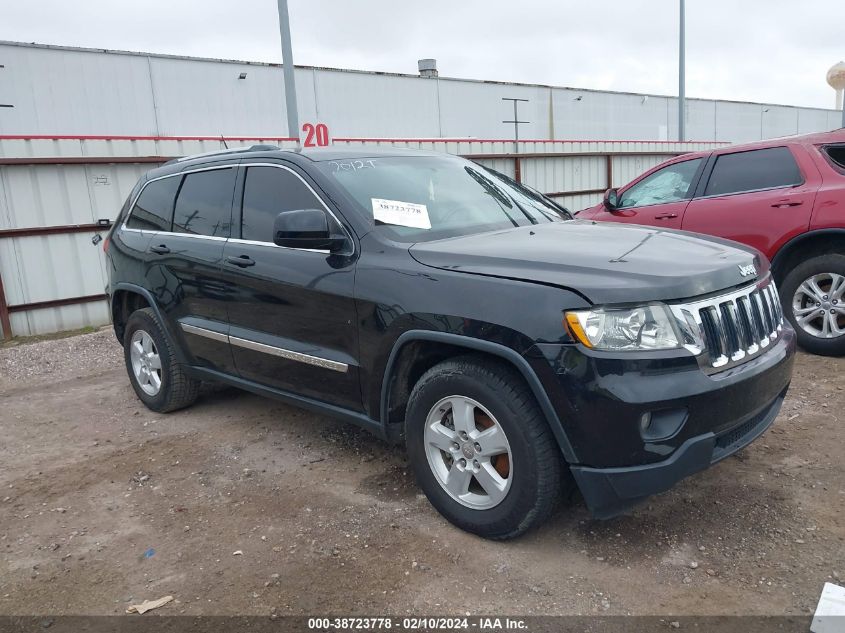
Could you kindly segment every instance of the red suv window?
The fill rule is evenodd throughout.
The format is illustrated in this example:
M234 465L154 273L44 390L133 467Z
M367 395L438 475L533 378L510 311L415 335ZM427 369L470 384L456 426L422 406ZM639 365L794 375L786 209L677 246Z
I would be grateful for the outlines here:
M791 151L785 147L777 147L727 154L718 156L704 193L705 196L721 195L796 185L804 181Z
M841 171L845 171L845 144L840 145L828 145L823 148L823 153L827 156L831 163Z

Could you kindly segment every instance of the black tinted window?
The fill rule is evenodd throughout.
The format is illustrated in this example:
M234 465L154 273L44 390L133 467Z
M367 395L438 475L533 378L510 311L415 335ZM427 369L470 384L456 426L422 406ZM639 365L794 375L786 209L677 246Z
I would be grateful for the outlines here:
M223 237L229 237L231 224L231 205L233 194L235 174L235 168L222 169L190 173L186 175L176 201L173 225L173 232Z
M287 211L301 209L322 209L323 205L297 176L285 169L270 167L250 167L247 171L243 200L241 235L243 239L269 242L273 242L273 225L277 214Z
M789 148L779 147L722 155L718 157L706 188L705 195L718 195L770 188L790 186L801 183L803 179Z
M841 169L845 169L845 145L831 145L824 148L825 152L832 162Z
M141 194L132 210L127 223L128 228L157 231L170 231L174 200L181 179L177 177L170 177L148 183Z

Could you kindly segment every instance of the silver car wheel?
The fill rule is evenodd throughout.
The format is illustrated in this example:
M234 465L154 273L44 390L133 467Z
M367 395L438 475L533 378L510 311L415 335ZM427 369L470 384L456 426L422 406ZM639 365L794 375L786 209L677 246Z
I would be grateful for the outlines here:
M133 335L130 342L130 357L133 374L140 388L149 396L156 396L160 391L162 382L161 361L157 348L151 336L145 330L136 330Z
M817 338L830 339L845 335L845 304L843 304L843 293L845 293L845 276L834 273L819 273L803 281L796 291L792 300L792 310L796 323L807 333Z
M463 396L455 395L444 398L434 405L427 416L424 433L425 450L429 466L440 484L450 497L466 507L479 510L487 510L496 506L504 500L508 493L513 477L513 467L511 451L505 432L493 415L478 402Z

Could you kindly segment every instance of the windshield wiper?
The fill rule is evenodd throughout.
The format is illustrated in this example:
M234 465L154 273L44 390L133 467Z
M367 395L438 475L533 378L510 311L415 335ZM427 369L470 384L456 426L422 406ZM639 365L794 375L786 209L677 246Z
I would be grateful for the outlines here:
M478 172L468 167L464 167L465 171L484 188L486 192L493 197L502 210L505 215L516 228L520 225L517 222L505 209L505 205L512 207L511 200L491 182ZM517 205L517 208L524 214L526 212Z
M510 206L515 206L528 220L531 224L535 225L539 223L532 215L528 213L524 207L514 198L501 191L494 183L487 179L484 175L469 168L465 168L488 192L492 190L498 194ZM517 226L516 221L513 225Z
M574 214L568 209L554 200L554 199L546 195L532 187L523 183L516 183L518 187L522 188L540 198L542 202L552 205L570 219L574 219Z
M495 177L503 179L508 184L527 196L536 200L543 204L549 205L560 211L567 219L574 219L573 213L549 197L530 186L520 182L518 182L514 179L491 168L482 166L483 169ZM541 209L536 210L541 213L547 218L552 219L546 212Z

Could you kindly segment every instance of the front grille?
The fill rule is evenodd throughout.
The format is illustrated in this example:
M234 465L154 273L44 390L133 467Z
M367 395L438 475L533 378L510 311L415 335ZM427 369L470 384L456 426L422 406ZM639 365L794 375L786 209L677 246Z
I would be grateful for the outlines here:
M772 280L768 279L761 283L757 283L730 294L696 302L673 306L676 316L686 322L697 337L698 341L690 341L687 348L697 354L701 354L711 368L721 370L748 360L761 352L777 339L783 328L783 315L776 287Z

